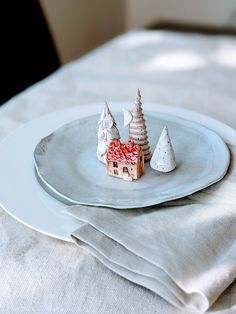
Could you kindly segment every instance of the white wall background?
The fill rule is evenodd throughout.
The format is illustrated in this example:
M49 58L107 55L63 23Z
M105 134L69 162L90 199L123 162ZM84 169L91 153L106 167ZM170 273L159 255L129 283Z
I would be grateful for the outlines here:
M203 24L207 26L222 26L229 25L232 16L236 9L236 0L126 0L127 8L127 27L128 29L145 26L145 25L164 20L171 21L171 20L197 24Z
M236 0L39 0L47 18L61 62L65 63L78 57L108 40L129 29L142 27L160 21L172 21L184 23L201 24L208 26L229 26L234 14L234 25L236 25Z

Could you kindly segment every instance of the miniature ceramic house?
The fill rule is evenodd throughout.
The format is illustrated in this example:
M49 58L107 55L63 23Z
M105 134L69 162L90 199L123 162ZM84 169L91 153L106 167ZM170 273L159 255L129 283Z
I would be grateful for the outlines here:
M107 174L124 179L124 180L131 181L140 177L144 172L144 155L142 150L140 146L135 144L132 142L125 143L121 143L117 141L112 141L108 149L107 153L106 164L106 168Z

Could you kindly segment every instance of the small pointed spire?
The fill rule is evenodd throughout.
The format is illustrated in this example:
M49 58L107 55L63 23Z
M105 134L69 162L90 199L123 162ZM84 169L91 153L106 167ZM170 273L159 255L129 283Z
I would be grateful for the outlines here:
M176 164L174 152L171 141L169 135L167 126L166 125L163 129L160 137L155 150L151 159L150 166L155 170L157 170L161 172L169 172L175 169L176 168Z
M107 114L111 111L110 110L107 102L106 100L105 103L104 109Z
M132 121L133 117L131 112L130 111L123 108L122 111L123 109L124 123L124 127L127 127Z
M104 111L105 115L111 115L110 109L108 105L107 101L105 101Z

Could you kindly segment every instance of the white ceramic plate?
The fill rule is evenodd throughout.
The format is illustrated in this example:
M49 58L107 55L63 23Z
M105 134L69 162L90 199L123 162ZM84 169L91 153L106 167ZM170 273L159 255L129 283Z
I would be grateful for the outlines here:
M167 125L171 136L177 162L177 170L163 174L150 168L149 163L145 163L145 174L138 180L129 182L106 175L105 165L99 162L96 157L97 137L97 122L100 115L94 115L68 123L40 141L35 150L35 158L37 173L43 187L53 195L68 204L79 204L103 206L121 209L147 207L186 196L202 189L220 180L226 173L229 163L229 153L225 144L219 136L214 132L196 123L161 113L146 112L145 118L148 129L150 146L153 151L164 126ZM122 127L122 117L119 113L116 118L121 135L121 140L127 141L128 130Z
M43 138L64 124L69 122L77 118L82 118L92 114L100 113L103 103L92 105L86 105L55 112L23 125L3 140L0 145L0 204L9 214L22 223L35 230L56 238L71 242L70 235L77 227L77 221L71 216L66 214L66 206L52 197L39 185L34 172L34 167L33 152L38 142ZM198 121L220 134L227 143L236 144L236 131L220 122L200 114L183 109L151 104L145 104L144 109L147 110L169 113L194 121ZM117 103L113 102L111 106L112 111L120 111L123 107L132 108L132 105L128 103Z

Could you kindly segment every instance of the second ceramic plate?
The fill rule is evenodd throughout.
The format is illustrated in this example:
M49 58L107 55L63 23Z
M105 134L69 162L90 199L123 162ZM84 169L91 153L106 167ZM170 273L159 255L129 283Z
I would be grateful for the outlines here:
M42 186L55 197L68 204L81 204L111 207L120 209L146 207L186 196L202 189L220 180L225 174L229 165L229 152L226 145L216 133L196 123L163 113L151 112L146 114L146 120L152 152L164 126L168 126L176 156L177 166L176 170L167 174L160 173L150 168L149 164L145 163L145 174L138 180L129 182L106 175L105 166L97 160L96 156L98 115L91 116L74 121L63 126L40 141L37 146L34 153L36 173ZM122 127L122 116L115 116L122 137L122 141L126 141L128 130Z

